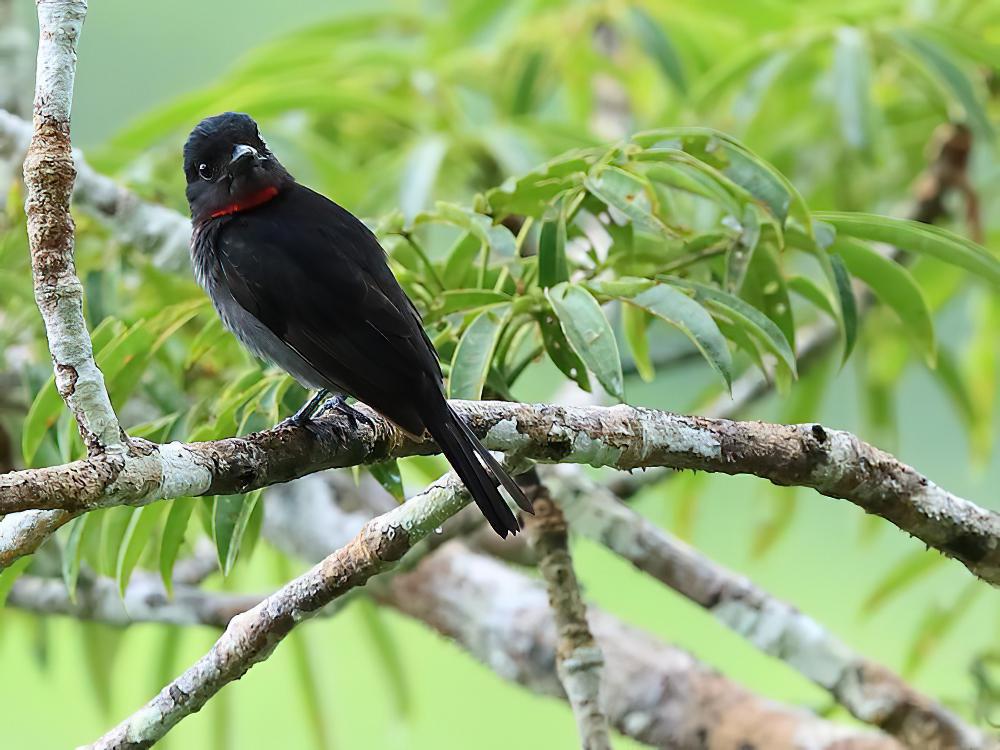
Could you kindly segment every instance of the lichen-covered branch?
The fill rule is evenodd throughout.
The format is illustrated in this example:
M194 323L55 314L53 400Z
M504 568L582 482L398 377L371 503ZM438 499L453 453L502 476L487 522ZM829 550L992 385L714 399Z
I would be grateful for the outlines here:
M592 612L590 623L608 663L603 676L608 714L619 731L649 744L669 748L707 747L736 748L741 740L762 740L758 747L778 750L807 747L829 750L861 749L900 750L901 745L877 735L837 726L753 696L683 652L663 644L601 612ZM505 679L515 681L541 694L566 698L555 672L557 636L543 587L484 555L470 554L457 544L447 544L408 572L395 571L371 580L365 588L371 596L440 630ZM347 506L320 476L280 487L265 516L263 534L275 545L310 562L322 558L354 534L363 521L363 511ZM735 713L725 713L725 726L713 727L731 701ZM705 727L707 745L691 744L699 735L699 727ZM753 723L775 721L774 735ZM792 731L801 728L803 745L793 744ZM451 531L446 523L442 535L433 535L432 540L447 539ZM694 685L695 693L684 692Z
M159 578L151 574L137 573L132 578L123 596L119 592L116 581L106 577L88 578L82 577L77 586L75 600L70 598L63 580L26 575L15 580L5 605L42 615L64 615L120 627L143 622L165 623L179 625L203 625L225 628L233 617L257 605L264 598L260 596L208 592L191 585L175 585L169 596Z
M43 319L54 366L56 387L76 417L82 437L90 452L124 453L125 444L100 371L95 362L82 307L82 285L76 275L74 261L74 223L70 213L70 199L75 175L70 138L70 116L76 60L76 47L87 10L86 0L38 0L39 40L33 130L24 164L24 180L27 191L26 212L36 301Z
M575 531L598 542L705 609L764 652L780 659L827 691L858 719L881 728L912 748L934 747L944 750L998 750L1000 741L965 723L934 700L918 693L896 674L853 651L817 621L697 552L624 505L606 488L565 466L548 474L544 479Z
M20 558L34 553L51 534L74 518L79 514L61 510L40 510L13 513L0 517L0 570L4 569Z
M267 658L282 639L301 621L312 616L334 599L367 582L370 577L393 566L410 548L468 503L469 497L452 474L405 503L366 523L355 538L307 572L287 584L252 609L233 618L226 630L209 652L137 712L89 747L95 748L149 748L182 719L197 711L225 685L239 678L255 664Z
M810 714L761 699L694 659L690 654L667 645L603 612L591 609L590 624L605 659L605 707L610 721L620 732L652 746L674 750L694 748L766 748L770 750L900 750L903 746L887 736L829 723ZM555 674L557 638L544 587L489 557L470 553L452 542L421 562L413 571L395 575L382 599L399 610L437 629L502 677L544 695L564 697L562 685Z
M711 419L620 405L612 407L564 407L503 402L454 402L455 407L489 448L540 461L580 463L628 470L660 466L763 477L777 484L810 487L827 496L849 500L866 511L881 516L945 554L962 562L976 575L992 584L1000 584L1000 517L935 485L914 469L847 432L827 429L817 424L784 425ZM0 514L29 509L58 509L77 511L122 504L139 505L166 497L244 492L326 468L350 466L436 450L431 442L411 439L369 409L372 424L352 431L343 415L329 415L305 427L286 426L243 437L202 443L157 445L135 442L134 455L104 454L58 467L0 474Z
M581 595L568 548L568 532L565 517L544 486L538 485L531 493L535 514L526 518L525 528L538 559L537 564L545 582L558 636L556 652L556 669L568 701L574 712L583 750L611 750L607 719L602 709L601 679L604 663L602 653L591 632L587 620L587 609Z

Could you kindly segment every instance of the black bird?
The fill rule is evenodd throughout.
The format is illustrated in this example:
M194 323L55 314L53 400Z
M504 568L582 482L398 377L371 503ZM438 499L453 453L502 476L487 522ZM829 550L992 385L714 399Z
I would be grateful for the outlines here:
M245 114L229 112L202 120L191 133L184 147L186 191L194 226L191 249L194 271L224 323L252 353L281 367L303 385L319 392L292 418L301 423L330 408L345 412L353 420L365 418L345 403L345 396L355 396L416 437L427 431L433 437L491 525L501 538L520 529L516 518L497 488L501 483L524 511L532 512L526 496L445 400L438 357L422 326L420 315L389 269L384 251L373 233L346 209L295 181L267 147L254 120Z

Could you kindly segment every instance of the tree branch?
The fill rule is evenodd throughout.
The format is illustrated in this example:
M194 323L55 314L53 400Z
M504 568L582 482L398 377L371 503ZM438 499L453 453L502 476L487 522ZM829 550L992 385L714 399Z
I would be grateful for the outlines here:
M658 641L600 611L591 610L590 623L606 661L605 692L609 719L618 730L644 743L665 749L761 747L770 750L901 750L902 746L885 736L829 723L805 712L790 709L756 697L682 651ZM436 628L501 676L542 694L563 697L563 689L555 674L557 639L544 589L536 583L489 558L466 552L458 543L451 543L420 563L414 571L393 576L385 601L403 612Z
M912 468L849 433L811 424L789 426L685 416L622 405L611 407L563 407L502 402L452 402L490 449L541 461L581 463L627 470L657 466L759 476L780 485L808 486L829 497L845 499L885 519L963 564L984 581L1000 584L1000 516L944 490ZM121 504L140 505L170 496L240 493L326 468L346 466L435 451L430 441L413 440L369 409L371 423L351 432L343 415L329 415L305 427L285 426L243 437L202 443L157 445L135 441L134 455L100 455L58 467L22 471L0 476L0 514L29 509L60 509L74 512Z
M611 750L607 718L602 710L601 677L604 664L603 656L590 630L587 620L587 608L582 599L567 544L568 534L566 520L544 486L539 484L531 494L536 515L526 517L525 528L538 557L538 568L546 582L550 607L553 613L558 637L556 653L556 670L576 720L582 748L586 750Z
M391 567L415 544L468 503L469 497L453 474L444 479L395 509L366 523L352 541L332 554L309 571L290 582L249 611L235 617L212 649L193 666L164 689L145 706L89 747L96 748L146 748L155 743L183 718L197 711L225 685L243 675L253 665L267 658L282 639L301 621L314 615L332 600L358 586L364 585L370 577Z
M125 453L126 446L100 371L95 362L82 307L82 286L74 270L74 223L70 213L70 197L75 176L70 139L70 115L76 60L76 47L87 8L85 0L38 0L39 44L34 107L34 128L24 165L27 224L36 299L45 327L53 361L57 388L78 421L81 435L90 452Z
M665 748L736 747L743 738L770 750L798 750L805 745L794 744L789 733L802 721L803 743L816 739L815 748L900 750L901 745L880 736L838 726L752 696L680 650L665 645L603 613L593 611L590 622L608 662L604 677L610 717L620 731L641 741ZM465 552L459 543L451 543L429 556L411 572L398 570L370 581L366 588L371 596L440 630L502 677L522 684L540 694L566 697L556 674L556 635L544 590L536 583L485 557ZM281 501L268 505L263 532L270 542L307 560L320 559L350 538L360 525L357 511L343 507L339 495L335 501L319 477L311 477L299 488L289 492L280 487ZM774 721L776 735L769 735L766 728L751 725ZM694 744L698 737L737 744ZM448 539L450 531L446 523L443 535L434 535L431 540ZM725 726L714 727L723 714Z
M82 578L78 584L75 601L70 598L63 580L26 575L21 576L14 582L5 604L41 615L65 615L79 619L96 621L119 627L141 622L152 622L179 625L203 625L225 628L233 617L259 604L263 596L229 594L218 592L207 592L191 585L175 585L172 596L168 594L158 576L136 572L122 597L119 592L116 581L108 577Z
M914 690L893 672L853 651L817 621L697 552L622 504L608 489L575 472L558 470L549 473L545 480L575 531L595 540L706 610L764 652L779 659L827 691L859 720L876 725L913 749L931 747L955 750L998 750L1000 742L964 722L941 705Z

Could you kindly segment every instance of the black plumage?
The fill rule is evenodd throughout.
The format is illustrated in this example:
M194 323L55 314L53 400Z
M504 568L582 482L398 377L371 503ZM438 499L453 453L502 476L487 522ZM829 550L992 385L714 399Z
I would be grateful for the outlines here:
M253 120L244 114L227 113L204 120L194 129L183 150L188 197L193 219L192 258L196 274L228 328L257 356L276 363L308 387L356 397L413 435L430 432L494 529L503 537L520 526L497 488L501 483L522 509L532 510L523 493L445 400L437 355L421 324L421 317L388 268L384 251L371 231L347 210L295 181L268 150Z

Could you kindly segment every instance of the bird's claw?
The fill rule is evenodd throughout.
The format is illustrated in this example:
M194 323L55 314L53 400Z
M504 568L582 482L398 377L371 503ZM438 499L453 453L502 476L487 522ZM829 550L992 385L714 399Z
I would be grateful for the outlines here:
M374 423L368 416L348 404L345 397L341 395L330 399L321 406L316 413L315 417L319 417L330 411L337 411L345 416L352 432L357 432L359 422L363 422L374 430Z

